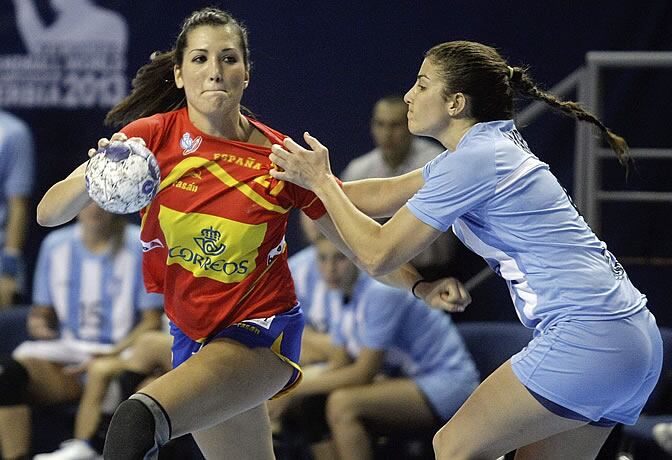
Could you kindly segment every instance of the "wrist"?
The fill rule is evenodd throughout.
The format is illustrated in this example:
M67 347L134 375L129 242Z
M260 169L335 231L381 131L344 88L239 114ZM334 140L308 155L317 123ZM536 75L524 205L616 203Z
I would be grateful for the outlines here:
M418 299L422 299L424 297L418 292L419 290L419 286L420 286L424 283L428 283L428 281L422 278L421 278L414 283L411 289L412 294Z
M321 199L332 191L341 188L339 181L333 174L329 173L324 175L321 179L316 182L313 188L314 193Z

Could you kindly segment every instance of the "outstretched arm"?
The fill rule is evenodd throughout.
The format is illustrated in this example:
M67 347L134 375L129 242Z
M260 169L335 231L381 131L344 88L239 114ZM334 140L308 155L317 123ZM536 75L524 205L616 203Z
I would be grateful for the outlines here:
M412 291L416 296L424 301L429 306L453 312L461 312L471 303L471 297L460 281L454 278L443 278L432 282L424 281L416 269L408 263L404 263L387 274L376 276L377 280L388 285ZM322 232L343 253L362 269L366 269L343 240L328 214L315 221Z
M415 285L414 294L433 307L453 311L463 311L471 301L469 293L457 279L445 278L432 282L417 283L422 276L407 262L434 241L442 233L417 219L406 207L402 207L389 222L382 226L361 212L348 198L331 173L328 158L328 151L313 138L306 135L307 142L314 144L315 152L305 150L289 139L285 144L288 149L298 150L299 154L290 153L278 146L274 146L271 160L284 170L272 170L271 174L278 178L296 183L315 192L325 205L329 213L316 221L322 232L345 254L357 265L386 284L411 290ZM368 203L380 202L378 210L398 206L401 198L412 196L422 185L422 173L418 170L403 176L382 182L386 186L390 183L395 184L395 190L375 195L375 199L368 199ZM376 182L369 182L358 191L361 192ZM370 194L374 195L376 191L371 189Z
M389 178L376 178L353 181L343 183L343 190L350 201L361 211L369 217L390 217L404 205L423 184L422 169L417 169L406 174Z
M86 188L85 182L86 162L79 166L63 180L53 185L42 198L37 207L37 221L40 225L48 227L57 226L68 222L78 215L91 201ZM125 141L130 139L123 133L115 133L110 139L102 138L98 141L98 148L105 148L111 141ZM144 140L135 136L131 140L145 145ZM89 158L96 153L96 149L91 148L88 152Z
M85 207L91 202L85 186L85 178L86 162L79 166L69 175L61 181L53 185L45 194L37 206L37 221L41 226L51 227L63 224L71 220Z
M314 138L306 133L304 137L313 150L305 149L289 138L285 140L285 148L275 144L270 158L280 169L271 170L271 174L278 179L290 181L313 191L324 203L340 235L363 268L373 275L381 275L387 273L408 261L428 246L441 232L417 219L405 206L398 210L387 223L381 225L360 211L348 198L335 179L330 169L327 149ZM401 194L407 195L418 190L410 186L417 186L417 175L416 180L407 182L407 190L403 190ZM395 197L380 196L381 209L396 201Z

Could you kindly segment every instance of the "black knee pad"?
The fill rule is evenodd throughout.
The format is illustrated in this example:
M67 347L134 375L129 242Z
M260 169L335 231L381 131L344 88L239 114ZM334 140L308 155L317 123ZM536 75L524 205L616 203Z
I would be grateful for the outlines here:
M153 460L158 458L158 449L169 441L171 428L167 414L158 402L145 394L136 393L119 405L114 414L107 433L103 455L105 459L116 460Z
M2 359L0 362L0 406L11 406L23 404L27 403L27 389L29 381L29 376L25 367L18 362L12 359Z

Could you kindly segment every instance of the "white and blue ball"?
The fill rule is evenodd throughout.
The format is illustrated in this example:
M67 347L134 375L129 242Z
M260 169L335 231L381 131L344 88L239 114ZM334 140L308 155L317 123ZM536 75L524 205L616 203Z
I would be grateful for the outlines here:
M88 162L85 175L86 185L89 196L104 210L117 214L127 214L136 212L148 205L156 195L160 184L160 170L155 157L151 151L139 143L132 141L114 141L104 148L99 149L95 155Z

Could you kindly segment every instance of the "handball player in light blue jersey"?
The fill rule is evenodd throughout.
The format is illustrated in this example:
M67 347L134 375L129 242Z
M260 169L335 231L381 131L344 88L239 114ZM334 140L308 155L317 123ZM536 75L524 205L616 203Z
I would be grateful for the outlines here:
M474 42L459 41L440 44L427 51L416 81L406 95L410 132L438 139L447 150L423 168L395 178L345 183L342 190L330 171L327 148L307 133L303 136L310 150L288 139L283 148L275 145L271 159L278 167L271 175L312 189L323 202L344 240L368 272L378 276L409 260L450 227L467 246L485 258L492 268L506 280L519 318L524 325L535 330L533 341L484 381L448 423L434 437L434 448L438 459L495 458L517 448L516 459L595 458L615 423L633 424L659 378L662 362L662 341L653 316L646 307L646 298L631 283L622 267L588 226L547 166L532 153L512 122L514 93L542 101L575 118L595 124L625 166L628 161L628 144L576 103L561 101L537 88L524 68L510 66L493 48ZM419 296L440 288L440 283L417 279L411 291ZM449 311L463 311L469 298L467 293L457 293ZM387 211L393 217L382 226L367 216L379 216ZM352 194L353 187L363 198Z

